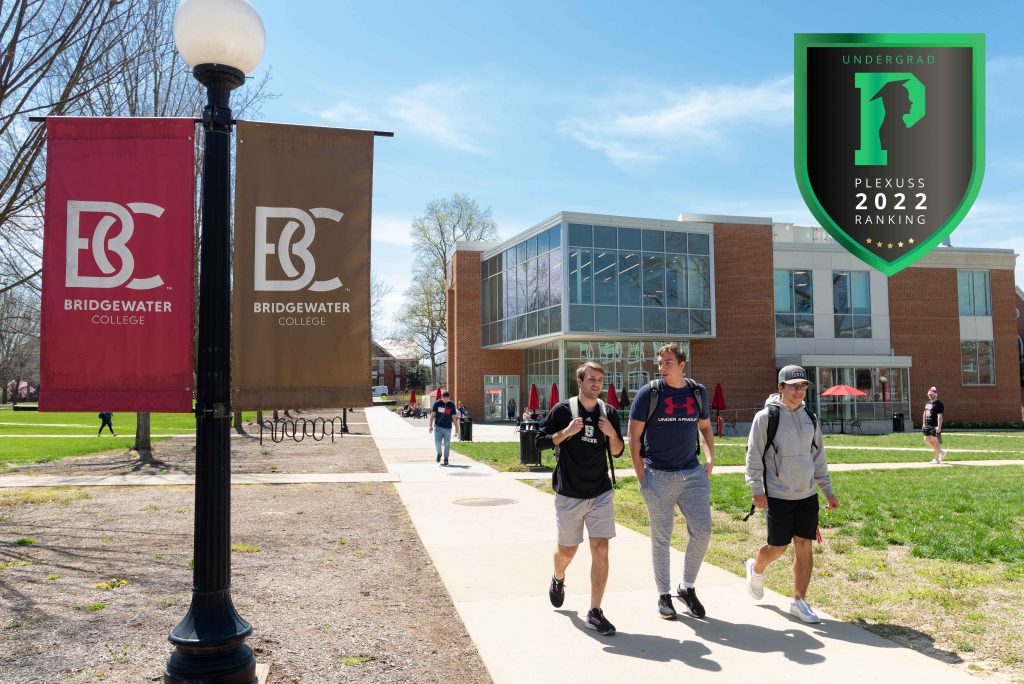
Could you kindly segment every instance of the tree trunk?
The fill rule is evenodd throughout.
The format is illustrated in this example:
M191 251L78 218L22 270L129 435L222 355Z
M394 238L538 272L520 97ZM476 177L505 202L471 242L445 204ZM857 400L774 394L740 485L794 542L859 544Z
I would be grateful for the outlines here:
M153 463L153 455L151 443L151 417L149 412L138 412L135 442L133 449L138 452L140 460L145 463Z
M279 411L275 408L272 413L272 417L274 422L277 422L279 419Z
M256 422L260 425L262 425L263 421L263 410L259 408L256 412Z
M236 432L240 434L246 434L244 428L243 423L242 412L233 412L233 426Z

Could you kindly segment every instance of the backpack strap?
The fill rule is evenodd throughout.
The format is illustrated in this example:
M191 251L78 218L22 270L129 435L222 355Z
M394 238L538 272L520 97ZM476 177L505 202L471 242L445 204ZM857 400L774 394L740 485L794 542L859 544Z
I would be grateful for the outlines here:
M641 455L643 451L643 441L649 423L657 409L660 388L662 380L659 378L651 381L648 385L650 387L648 411L644 423L644 428L640 435Z
M774 448L777 460L778 447L775 443L775 438L777 434L780 420L780 410L779 406L774 404L769 406L769 417L766 429L766 438L765 447L762 453L762 472L763 482L766 486L766 456L769 448ZM805 402L804 408L811 420L815 435L817 431L817 417ZM749 513L742 519L745 521L751 517L755 511L756 507L752 504ZM812 435L812 449L816 449L817 447L814 437ZM767 489L765 485L765 493Z
M684 379L696 403L698 424L701 417L702 411L703 411L702 406L700 387L698 383L689 377L685 377ZM696 441L696 452L695 456L698 457L701 455L701 448L700 433L698 428L698 433Z
M611 479L614 488L616 482L615 469L613 459L610 448L610 440L605 437L606 447L606 455L608 460ZM601 418L607 419L607 408L605 403L599 397L597 401Z
M578 396L573 396L568 401L571 414L573 420L579 417L580 413L579 408L579 401Z

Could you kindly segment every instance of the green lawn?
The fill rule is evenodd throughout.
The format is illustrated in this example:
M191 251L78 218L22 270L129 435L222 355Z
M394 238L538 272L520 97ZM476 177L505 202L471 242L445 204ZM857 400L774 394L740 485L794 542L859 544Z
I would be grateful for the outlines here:
M100 424L96 413L41 413L33 411L13 411L7 407L0 410L0 464L13 465L51 461L70 456L84 455L109 450L129 450L134 443L136 416L134 412L114 413L113 425L119 436L114 438L105 430L102 437L95 436ZM151 413L151 434L192 434L195 429L195 419L192 413ZM17 435L55 435L55 437L14 437ZM247 420L255 418L255 412L246 412L242 417ZM154 437L154 444L163 439Z
M873 436L825 435L828 463L891 463L928 461L931 457L919 435L898 434ZM1024 433L1014 432L991 437L966 433L944 437L944 446L952 451L947 458L954 460L993 460L1024 459ZM529 469L519 463L519 442L454 442L451 449L502 471L523 471ZM716 465L723 466L745 464L746 438L727 437L716 441ZM541 452L543 467L553 468L555 461L553 449ZM616 461L619 467L630 468L628 443L624 456ZM980 449L991 450L986 452L959 452L958 449ZM916 448L920 451L900 451L889 447ZM862 447L857 449L845 448L850 446Z

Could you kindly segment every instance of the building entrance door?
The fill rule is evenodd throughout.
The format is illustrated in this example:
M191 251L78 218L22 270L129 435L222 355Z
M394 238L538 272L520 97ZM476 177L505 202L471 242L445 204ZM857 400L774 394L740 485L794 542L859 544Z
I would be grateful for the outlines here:
M487 385L485 388L485 411L484 420L487 422L499 422L505 420L506 416L505 413L506 397L505 387L496 385Z

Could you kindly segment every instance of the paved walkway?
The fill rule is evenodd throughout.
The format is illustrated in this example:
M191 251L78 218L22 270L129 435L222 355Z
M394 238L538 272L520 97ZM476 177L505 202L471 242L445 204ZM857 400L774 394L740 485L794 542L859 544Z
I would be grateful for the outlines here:
M583 619L589 606L589 554L584 544L567 572L567 597L563 609L552 609L546 595L555 540L552 497L456 454L448 468L436 466L432 442L425 429L414 427L385 409L368 409L367 419L388 470L401 476L397 489L495 683L532 682L773 682L815 679L833 684L880 681L977 682L973 677L939 661L825 615L820 626L805 625L788 616L789 599L766 589L764 601L751 601L739 576L705 564L697 585L710 617L703 621L685 617L669 622L657 617L648 538L620 526L612 544L610 577L603 607L619 631L615 637L602 637L584 627ZM672 563L674 577L682 571L682 554L673 550Z

